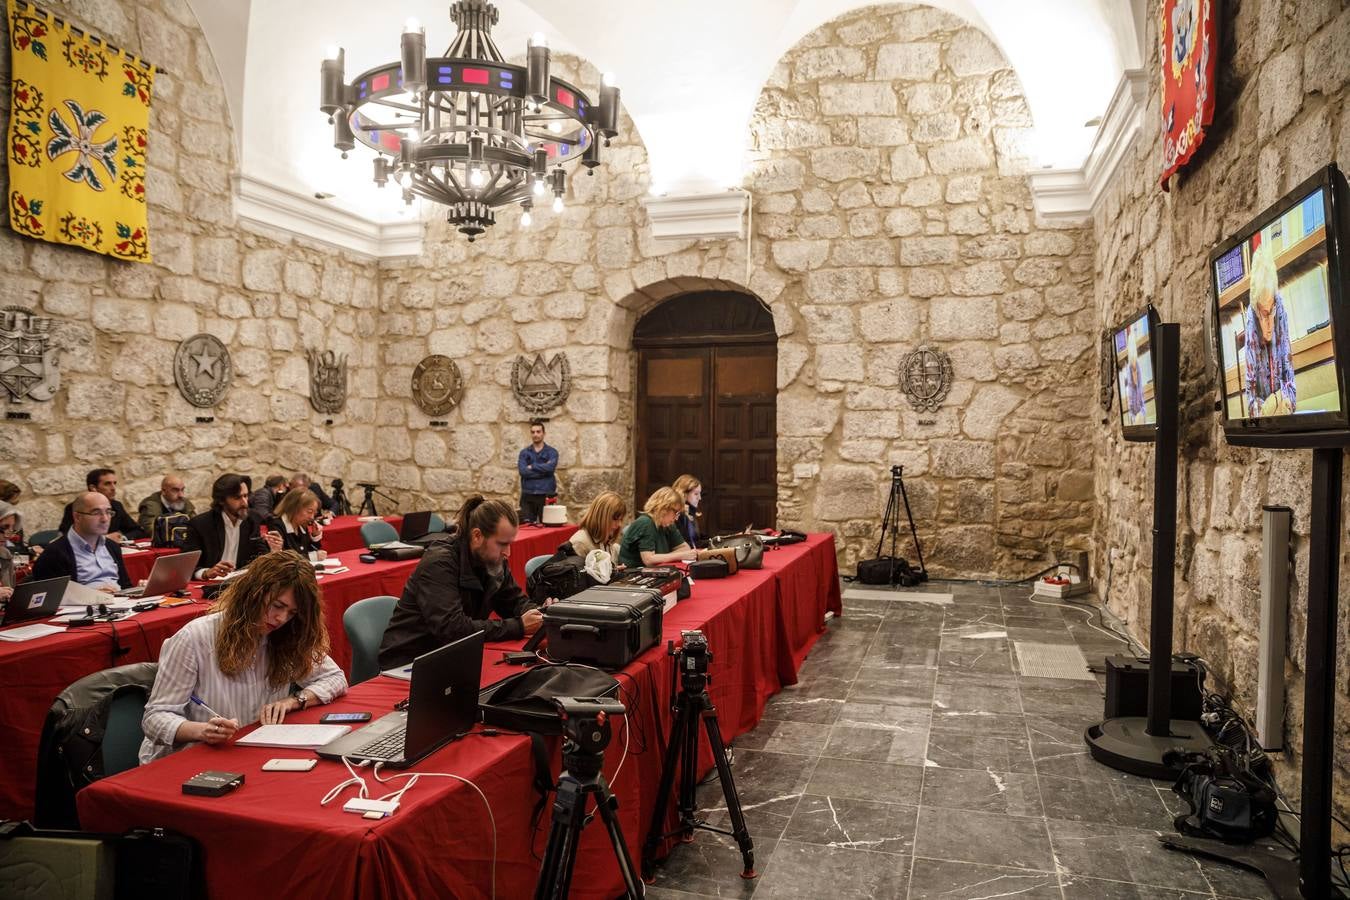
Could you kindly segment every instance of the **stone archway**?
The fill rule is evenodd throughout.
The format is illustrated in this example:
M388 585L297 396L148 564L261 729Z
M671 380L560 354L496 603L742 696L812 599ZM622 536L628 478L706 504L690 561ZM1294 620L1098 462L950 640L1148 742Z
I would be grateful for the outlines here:
M635 504L638 509L652 491L685 473L696 475L705 485L700 531L719 534L743 528L748 522L763 528L776 523L776 336L772 314L760 300L741 290L704 289L670 294L638 319L632 336L637 366L635 453Z

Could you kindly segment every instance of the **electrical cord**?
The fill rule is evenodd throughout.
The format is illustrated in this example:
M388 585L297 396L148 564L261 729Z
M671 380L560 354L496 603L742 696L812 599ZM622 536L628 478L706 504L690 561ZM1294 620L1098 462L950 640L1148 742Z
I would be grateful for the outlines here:
M1081 571L1075 563L1064 562L1049 566L1031 575L1016 580L996 579L931 578L930 582L944 583L971 584L990 586L1017 586L1031 582L1044 575L1062 568L1070 568L1082 575Z
M1083 603L1061 602L1039 600L1032 596L1027 598L1032 604L1069 608L1078 612L1082 612L1088 614L1085 622L1088 626L1114 640L1123 642L1130 646L1136 645L1133 638L1110 629L1099 627L1092 622L1095 613L1099 615L1104 626L1106 624L1106 620L1095 607Z

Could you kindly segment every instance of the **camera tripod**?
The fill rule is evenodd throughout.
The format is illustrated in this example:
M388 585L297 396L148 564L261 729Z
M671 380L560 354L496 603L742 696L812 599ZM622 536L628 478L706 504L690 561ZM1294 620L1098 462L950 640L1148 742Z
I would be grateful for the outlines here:
M563 768L556 790L551 828L534 895L535 900L565 900L569 895L582 830L590 819L586 812L587 796L595 795L597 813L606 827L625 884L627 900L639 900L645 893L629 854L616 813L618 803L601 774L604 750L611 736L610 716L625 714L625 707L620 703L600 698L555 698L564 725Z
M352 507L345 493L343 479L334 479L331 483L332 493L331 497L334 515L352 515Z
M691 842L695 828L733 837L739 847L743 861L742 879L755 879L753 843L749 835L723 741L715 708L707 691L708 667L711 657L705 636L699 631L682 632L682 649L676 652L672 641L667 652L674 657L681 676L681 688L674 702L674 723L665 754L652 820L643 849L642 863L643 875L650 882L654 877L653 867L660 841L678 835ZM696 818L696 794L698 770L698 722L701 718L705 728L732 824L732 831L713 827ZM667 808L675 778L677 761L681 775L678 804L679 825L674 832L663 832Z
M375 505L374 496L378 495L397 505L397 501L387 494L378 490L378 485L371 483L358 483L365 493L357 513L359 515L379 516Z
M903 466L894 464L891 468L891 487L883 516L876 557L881 558L888 530L890 534L890 557L896 560L896 544L900 527L899 509L902 503L908 521L908 525L914 544L918 565L912 572L911 577L917 579L916 583L929 579L923 559L921 546L903 480ZM897 576L893 575L893 582Z

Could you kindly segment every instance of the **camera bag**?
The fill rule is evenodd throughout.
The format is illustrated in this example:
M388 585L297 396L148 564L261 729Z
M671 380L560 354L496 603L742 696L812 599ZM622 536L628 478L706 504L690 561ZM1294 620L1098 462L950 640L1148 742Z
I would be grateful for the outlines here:
M556 664L536 666L482 689L479 696L480 711L484 725L547 735L560 735L562 731L561 721L554 699L558 697L579 696L616 697L619 692L619 682L612 676L589 666Z
M696 580L703 579L715 579L728 577L731 572L730 568L724 558L718 557L705 559L690 563L688 567L689 575Z
M873 559L859 561L857 565L857 580L861 583L871 585L891 585L900 584L906 586L911 586L919 582L905 558L884 556Z
M753 569L761 569L763 565L764 543L762 537L751 532L711 538L711 547L733 549L736 554L738 568Z
M621 668L659 641L661 636L664 600L661 590L621 586L603 586L588 589L544 608L543 615L550 657L556 661L583 663L609 669Z

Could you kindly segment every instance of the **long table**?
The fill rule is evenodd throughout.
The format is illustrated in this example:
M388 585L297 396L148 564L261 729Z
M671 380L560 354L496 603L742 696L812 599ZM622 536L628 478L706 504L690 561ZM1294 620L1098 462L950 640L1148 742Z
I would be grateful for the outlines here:
M209 611L198 586L189 592L197 603L141 613L116 625L94 625L22 643L0 642L0 735L4 735L7 765L0 775L0 818L22 819L32 817L39 738L48 709L59 693L78 679L110 666L157 660L162 643L190 620ZM344 611L355 602L370 596L386 595L399 596L417 561L360 563L361 550L354 549L332 554L348 567L347 573L320 576L326 626L330 635L331 656L346 671L350 670L351 648L341 622ZM556 543L569 537L576 527L542 528L522 527L512 547L510 567L519 584L523 584L523 565L530 556L552 551ZM126 651L114 653L114 627L118 646Z
M77 796L82 826L104 832L151 825L180 830L201 842L210 896L311 896L369 898L420 896L487 897L493 895L493 831L478 793L453 778L425 777L408 793L394 816L374 822L340 811L344 798L322 807L319 799L348 775L340 764L322 760L311 773L263 773L261 763L286 751L200 745L91 785ZM803 659L823 628L824 613L842 611L832 535L811 535L806 543L766 553L764 570L745 570L726 580L702 582L664 618L664 638L676 639L682 630L703 629L713 653L709 690L727 740L755 726L770 695L795 679L796 661ZM521 735L474 733L432 754L415 768L417 772L454 774L473 781L485 794L496 820L495 896L529 896L547 834L547 821L532 831L529 818L535 801L529 740ZM637 858L654 804L664 737L669 732L672 664L663 642L631 662L620 679L629 713L606 752L605 774L619 801L619 819L630 850ZM611 897L623 891L603 826L595 822L583 832L573 897ZM405 684L379 677L356 687L332 706L291 716L288 721L313 722L326 711L368 711L380 716L407 693ZM184 797L180 783L204 768L242 772L248 777L243 788L221 798ZM502 651L518 643L488 645L481 680L488 685L517 671L495 664ZM375 797L402 784L380 786L368 776ZM704 739L702 767L711 762Z

